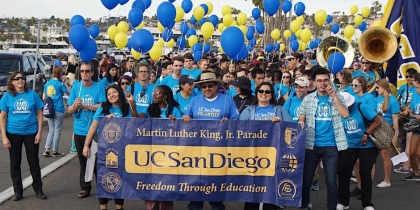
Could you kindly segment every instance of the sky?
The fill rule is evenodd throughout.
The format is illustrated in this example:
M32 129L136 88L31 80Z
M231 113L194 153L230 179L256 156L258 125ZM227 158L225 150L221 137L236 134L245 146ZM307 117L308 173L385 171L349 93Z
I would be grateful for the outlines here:
M49 18L53 15L57 18L70 18L74 15L79 14L86 18L98 19L104 16L108 16L109 12L103 5L100 0L13 0L13 3L9 3L5 6L0 7L0 17L15 17L28 18L32 17L41 18ZM321 9L324 9L328 14L332 14L333 11L343 11L347 14L350 14L350 7L353 5L358 5L360 13L363 6L371 7L373 0L293 0L293 5L299 1L305 4L306 8L305 12L308 14L312 14ZM250 17L252 9L256 6L252 5L252 0L192 0L193 4L193 8L205 2L211 2L214 8L212 14L215 14L221 18L221 9L228 1L230 6L240 10L246 13ZM130 0L128 3L122 6L118 5L117 7L110 11L110 16L127 16L128 13L134 0ZM152 5L146 10L145 15L148 16L153 16L156 12L158 5L167 0L152 0ZM182 0L176 0L173 4L176 6L181 5ZM383 5L387 4L387 0L378 0ZM183 18L187 18L191 17L192 11Z

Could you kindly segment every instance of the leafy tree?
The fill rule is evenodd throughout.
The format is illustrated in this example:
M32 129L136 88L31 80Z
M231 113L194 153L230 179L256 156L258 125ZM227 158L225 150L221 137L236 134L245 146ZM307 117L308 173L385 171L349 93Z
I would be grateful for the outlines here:
M242 12L240 11L242 10L237 9L233 7L232 8L232 12L231 13L232 15L236 15Z
M370 8L371 14L370 13L371 17L373 15L374 20L375 19L377 18L378 12L380 12L382 9L382 4L378 1L373 1L372 3L372 7Z

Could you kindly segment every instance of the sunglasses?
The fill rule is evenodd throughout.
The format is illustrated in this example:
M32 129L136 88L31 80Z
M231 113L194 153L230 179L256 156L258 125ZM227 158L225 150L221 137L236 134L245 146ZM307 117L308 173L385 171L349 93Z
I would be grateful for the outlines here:
M406 78L412 78L414 77L410 75L406 75Z
M262 94L263 93L267 94L271 94L271 90L260 90L262 89L258 90L259 91L257 92Z
M214 87L214 85L213 84L209 84L207 85L203 85L202 84L201 89L204 89L209 88L210 89Z
M370 64L370 62L360 62L363 64Z
M92 71L90 70L80 70L81 73L90 73Z
M289 76L283 76L283 79L289 79L291 77Z
M16 81L22 80L26 81L26 77L16 77L11 80Z
M363 85L361 84L357 84L351 83L350 85L353 87L358 87Z
M160 91L153 91L153 94L157 95L164 92Z
M288 58L290 59L286 59L289 61L296 59L294 58Z
M131 83L129 82L121 82L121 85L129 85Z

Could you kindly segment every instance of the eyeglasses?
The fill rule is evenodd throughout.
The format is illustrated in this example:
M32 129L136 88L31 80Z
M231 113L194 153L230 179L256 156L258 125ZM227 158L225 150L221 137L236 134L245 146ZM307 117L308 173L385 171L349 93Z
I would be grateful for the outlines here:
M271 94L271 90L260 90L262 89L258 90L259 91L257 92L262 94L263 93L267 94Z
M283 76L283 79L289 79L291 77L289 76Z
M145 87L143 87L143 89L140 94L140 97L144 97L146 93L147 88Z
M201 89L205 89L209 88L210 89L214 87L214 84L209 84L207 85L203 85L202 84Z
M353 83L349 84L353 87L357 87L362 86L362 84L358 84Z
M315 81L318 83L327 83L331 80L327 79L324 79L322 80L320 79Z
M90 73L92 71L90 70L80 70L81 73Z
M414 77L410 75L406 75L406 78L412 78Z
M183 67L183 65L173 65L173 67Z
M164 92L160 91L153 91L153 94L157 95Z
M129 85L131 83L129 82L122 82L119 84L124 85Z
M26 81L26 77L16 77L11 80L16 81L22 80Z
M361 64L370 64L370 62L361 62Z
M148 73L148 71L138 71L139 74L146 73Z

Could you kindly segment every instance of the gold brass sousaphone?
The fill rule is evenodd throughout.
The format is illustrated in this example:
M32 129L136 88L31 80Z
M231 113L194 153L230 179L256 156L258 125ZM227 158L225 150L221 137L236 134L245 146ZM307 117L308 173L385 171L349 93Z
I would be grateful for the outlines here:
M343 39L338 37L331 36L326 38L319 44L319 45L317 49L317 55L316 53L317 60L320 66L325 67L329 66L328 65L328 58L332 53L336 52L340 52L344 55L345 59L345 63L344 68L348 68L352 65L354 58L354 49L350 43Z

